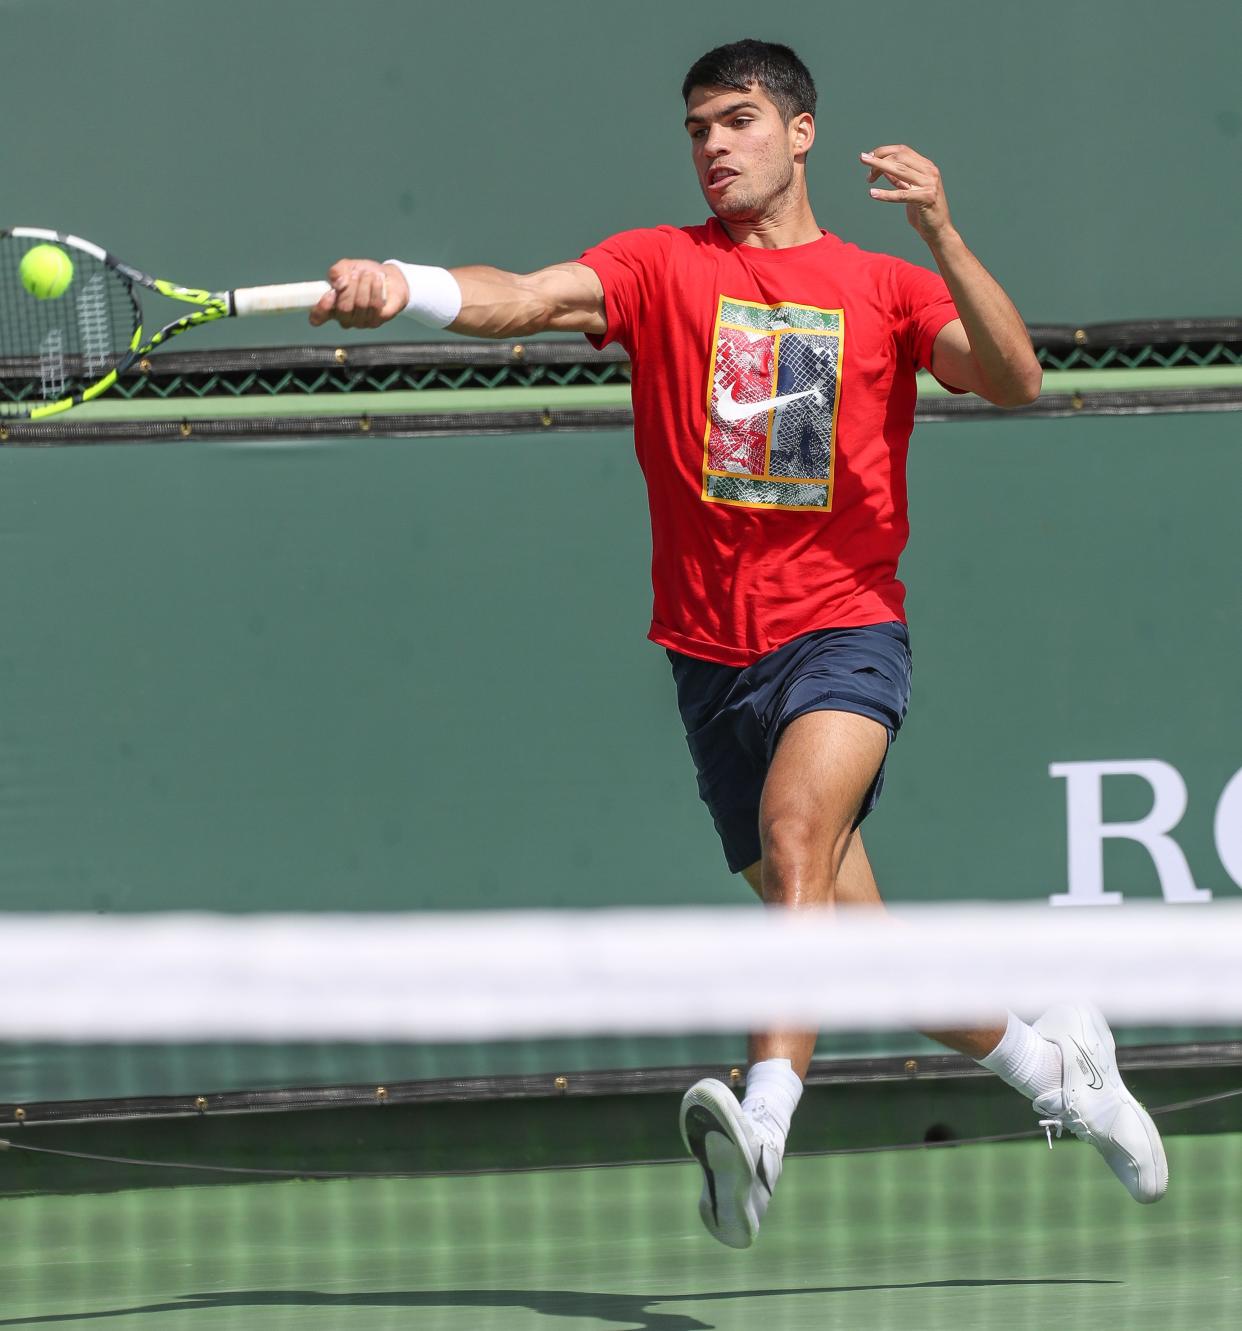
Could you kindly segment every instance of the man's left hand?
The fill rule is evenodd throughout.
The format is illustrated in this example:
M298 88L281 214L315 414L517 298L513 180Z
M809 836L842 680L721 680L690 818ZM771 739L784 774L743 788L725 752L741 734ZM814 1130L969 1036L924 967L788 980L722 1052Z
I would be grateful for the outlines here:
M933 243L953 228L939 170L933 162L906 145L885 145L860 154L861 162L869 169L868 184L883 178L893 185L892 189L870 189L871 197L880 201L906 204L907 218L927 243Z

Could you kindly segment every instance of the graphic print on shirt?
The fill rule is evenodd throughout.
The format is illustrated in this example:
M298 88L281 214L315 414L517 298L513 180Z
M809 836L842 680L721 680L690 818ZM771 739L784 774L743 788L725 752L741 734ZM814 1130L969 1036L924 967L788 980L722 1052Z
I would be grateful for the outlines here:
M839 378L843 340L843 311L789 303L766 305L720 296L709 378L709 396L702 497L705 501L782 509L831 509Z

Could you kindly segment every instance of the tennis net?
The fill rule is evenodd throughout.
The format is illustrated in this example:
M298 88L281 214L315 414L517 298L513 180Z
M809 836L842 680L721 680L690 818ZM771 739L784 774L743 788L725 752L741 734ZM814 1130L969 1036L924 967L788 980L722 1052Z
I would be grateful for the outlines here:
M0 935L0 1290L0 1328L104 1320L108 1326L710 1328L1078 1327L1234 1326L1242 1288L1235 1255L1242 1236L1242 906L1061 911L1029 907L923 907L894 912L783 913L733 909L398 916L6 916ZM971 1060L939 1048L914 1030L994 1027L1007 1008L1029 1017L1061 1001L1099 1003L1117 1035L1119 1068L1166 1138L1170 1192L1155 1206L1137 1206L1090 1145L1046 1132L1027 1100ZM756 1243L742 1253L715 1243L698 1219L701 1173L682 1146L677 1117L684 1089L707 1076L742 1094L747 1080L745 1029L823 1029L791 1133L784 1170Z

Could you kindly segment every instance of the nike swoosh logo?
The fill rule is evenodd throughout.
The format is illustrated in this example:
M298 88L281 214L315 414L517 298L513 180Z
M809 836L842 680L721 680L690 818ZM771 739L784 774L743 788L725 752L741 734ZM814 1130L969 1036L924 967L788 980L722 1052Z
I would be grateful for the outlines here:
M709 1194L711 1208L714 1221L719 1225L717 1188L714 1172L711 1168L706 1147L706 1138L713 1131L723 1136L727 1136L710 1112L701 1106L694 1106L687 1115L687 1132L690 1148L703 1170Z
M781 408L790 403L818 394L821 388L817 387L809 390L787 394L754 402L739 402L731 391L715 404L715 410L718 417L726 423L736 423L762 413Z
M1100 1089L1104 1086L1102 1076L1085 1050L1077 1040L1071 1037L1080 1055L1080 1066L1085 1063L1084 1071L1089 1073L1092 1079L1089 1084L1091 1089Z

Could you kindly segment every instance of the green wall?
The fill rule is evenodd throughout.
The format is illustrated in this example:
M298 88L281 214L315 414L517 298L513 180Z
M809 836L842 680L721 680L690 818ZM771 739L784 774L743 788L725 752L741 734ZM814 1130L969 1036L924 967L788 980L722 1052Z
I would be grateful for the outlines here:
M648 541L640 479L625 434L259 446L104 447L0 453L0 780L0 900L6 908L385 908L739 900L745 891L727 877L684 750L663 653L646 642ZM1235 893L1213 846L1212 810L1242 757L1236 702L1242 629L1236 606L1237 416L1195 416L927 425L916 433L911 480L914 536L907 565L916 662L915 702L868 836L881 880L894 897L1043 897L1066 888L1066 794L1050 763L1160 758L1184 775L1191 803L1177 834L1200 886ZM1142 847L1116 840L1104 850L1108 887L1155 896L1156 871ZM1141 780L1106 782L1106 817L1141 818L1152 798Z
M391 907L737 900L695 792L662 653L646 644L648 539L640 482L625 435L252 447L101 448L0 454L0 907ZM215 286L309 276L344 252L533 268L625 226L703 217L680 125L680 75L705 47L755 29L753 5L439 3L191 0L0 0L5 146L5 220L75 230L168 277ZM1160 758L1184 775L1191 803L1177 834L1201 887L1233 893L1212 836L1214 803L1242 759L1236 701L1242 632L1237 609L1238 416L1198 416L923 426L912 454L913 541L907 565L917 664L915 706L868 840L893 896L1045 896L1066 887L1066 792L1050 763ZM867 199L857 149L908 140L940 162L959 226L1034 322L1237 313L1237 285L1228 266L1242 203L1242 8L1232 0L1183 6L1052 2L1035 8L978 3L767 6L761 33L798 45L822 88L812 187L821 223L865 245L923 257L902 216ZM1131 841L1105 847L1109 888L1155 894L1152 859ZM181 345L301 341L305 325L290 321L204 330ZM1142 818L1151 796L1141 781L1116 778L1105 789L1108 818Z

